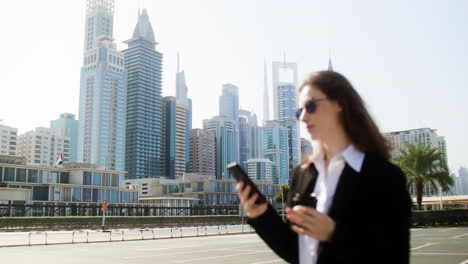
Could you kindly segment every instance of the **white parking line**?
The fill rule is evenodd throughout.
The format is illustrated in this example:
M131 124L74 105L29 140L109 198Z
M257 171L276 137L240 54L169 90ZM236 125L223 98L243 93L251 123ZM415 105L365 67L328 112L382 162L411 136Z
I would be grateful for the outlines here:
M189 248L199 247L208 246L219 245L219 243L215 243L211 242L213 243L198 243L193 245L181 246L174 247L160 248L154 248L138 249L135 250L139 251L155 251L163 249L164 250L170 249ZM229 243L226 243L227 245L232 244L259 244L262 242L259 240L252 240L250 241L241 241Z
M468 253L442 253L426 252L422 252L420 253L411 253L411 255L448 255L453 256L451 255L456 256L468 256Z
M433 245L437 244L441 244L439 243L428 243L424 245L418 247L412 248L409 250L414 250L422 248Z
M458 229L456 228L447 228L449 229L441 230L439 231L441 232L445 232L451 230Z
M280 259L276 259L276 260L265 261L261 262L255 262L251 264L257 264L272 263L281 262L284 260Z
M424 234L420 234L416 235L411 235L411 237L413 237L424 236Z
M232 257L244 255L255 254L266 252L271 252L271 250L264 250L262 251L252 252L236 254L227 255L211 257L195 259L184 260L176 261L171 261L177 263L182 263L194 261L204 260L208 260L221 258Z
M452 237L451 238L451 239L455 239L460 238L464 236L468 235L468 233L466 233L464 234Z
M136 256L126 257L123 259L134 259L152 257L164 256L173 255L178 255L189 254L205 252L221 251L226 250L230 250L243 248L248 247L252 247L252 245L246 245L242 246L234 247L230 247L215 249L200 250L186 251L179 251L170 253L166 253L147 255L143 255L145 256L140 255ZM260 251L254 250L252 251L255 251L257 251L253 253L259 252ZM253 250L248 250L249 252ZM247 250L244 251L244 252L247 251ZM185 248L187 247L182 247Z

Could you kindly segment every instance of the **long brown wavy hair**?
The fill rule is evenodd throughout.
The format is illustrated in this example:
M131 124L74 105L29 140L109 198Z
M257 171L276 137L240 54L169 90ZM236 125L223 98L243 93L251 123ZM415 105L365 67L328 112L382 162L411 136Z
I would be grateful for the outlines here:
M326 95L328 99L337 102L342 109L340 116L341 123L349 138L356 148L363 152L374 153L387 159L390 159L390 148L388 142L380 132L376 124L371 117L366 108L362 99L347 79L342 75L334 71L319 71L310 75L297 90L301 92L306 85L318 89Z

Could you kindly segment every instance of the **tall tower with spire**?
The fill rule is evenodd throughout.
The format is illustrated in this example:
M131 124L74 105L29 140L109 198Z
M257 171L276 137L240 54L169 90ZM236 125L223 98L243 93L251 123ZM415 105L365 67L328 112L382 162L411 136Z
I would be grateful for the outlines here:
M100 168L124 171L126 108L127 88L127 73L124 67L124 55L117 50L112 38L113 22L114 0L87 0L86 5L86 18L83 65L81 69L79 114L77 157L78 162L82 162L95 164Z
M272 76L273 78L273 94L274 98L273 102L274 106L274 119L279 122L288 129L288 139L289 161L289 170L291 170L299 164L300 158L300 148L299 123L295 115L298 105L298 94L296 91L298 84L298 73L297 64L293 62L286 62L286 57L284 54L284 59L281 63L280 61L273 62ZM283 174L281 177L285 177Z
M163 55L155 49L157 44L152 26L150 22L147 10L143 8L142 13L138 12L138 21L133 32L132 38L124 42L128 44L128 48L122 52L125 54L126 66L128 73L127 122L125 169L127 172L127 178L133 179L142 178L151 178L164 176L163 169L163 158L162 147L163 127L162 129L163 115L162 86L162 61Z
M185 139L186 145L186 171L188 171L189 167L188 165L190 161L190 131L192 128L192 100L188 98L188 89L185 78L185 72L180 70L180 63L179 52L177 55L177 61L176 84L176 98L177 104L185 106L186 112L185 114L186 118L186 141Z
M264 88L263 107L263 123L266 124L266 122L270 120L269 109L270 108L269 101L269 95L268 82L267 71L266 60L264 63Z
M329 56L328 67L328 71L333 71L332 60L331 61L331 56Z

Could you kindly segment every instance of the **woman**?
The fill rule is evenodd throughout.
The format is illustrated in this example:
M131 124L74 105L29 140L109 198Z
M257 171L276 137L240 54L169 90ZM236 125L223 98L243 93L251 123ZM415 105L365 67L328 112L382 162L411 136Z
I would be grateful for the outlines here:
M409 230L411 210L411 202L406 187L405 177L401 170L389 161L390 151L385 139L368 113L361 98L346 78L337 72L329 71L322 71L313 74L299 87L300 107L297 113L299 120L305 124L311 137L317 144L312 155L307 162L295 168L291 175L286 224L269 204L254 204L259 195L249 197L250 187L240 183L236 186L240 201L248 216L248 221L260 236L279 256L291 263L409 263Z

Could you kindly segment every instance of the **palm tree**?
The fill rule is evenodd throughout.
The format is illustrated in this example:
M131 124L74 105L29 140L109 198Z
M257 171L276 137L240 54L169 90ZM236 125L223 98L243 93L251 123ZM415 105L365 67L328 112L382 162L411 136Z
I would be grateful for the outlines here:
M397 157L394 161L404 172L406 174L408 186L415 184L416 197L417 199L418 210L422 210L422 200L423 190L426 185L429 185L436 189L440 186L443 192L447 192L453 184L453 179L450 177L448 168L443 154L429 144L424 144L420 142L416 144L411 144L405 141L405 146L399 149L401 155Z

